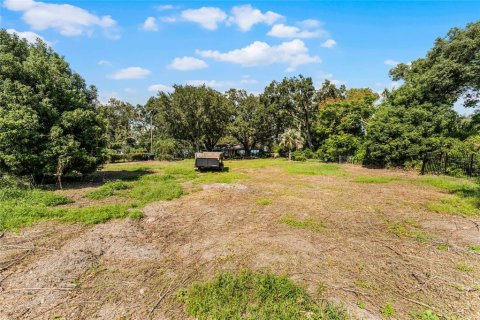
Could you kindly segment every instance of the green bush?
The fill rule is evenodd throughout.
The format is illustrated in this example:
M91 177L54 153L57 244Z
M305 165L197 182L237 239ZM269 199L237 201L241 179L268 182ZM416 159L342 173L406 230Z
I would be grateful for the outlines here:
M148 160L148 155L145 153L129 153L131 154L127 154L126 159L127 157L127 161L143 161Z
M113 163L120 162L125 162L126 160L126 155L124 154L119 154L114 153L110 154L108 158L109 158L109 162Z
M185 157L184 150L189 150L190 146L186 142L173 139L163 139L157 141L154 146L154 150L155 158L159 160L165 160L170 161L178 159L182 159Z
M298 161L303 162L307 160L307 158L303 155L297 155L293 157L294 162L295 161Z

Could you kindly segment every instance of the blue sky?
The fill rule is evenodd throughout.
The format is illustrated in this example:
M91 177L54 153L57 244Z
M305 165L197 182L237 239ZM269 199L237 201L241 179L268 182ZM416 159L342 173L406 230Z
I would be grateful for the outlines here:
M134 103L143 103L159 89L168 91L173 84L194 84L205 83L222 92L232 86L254 92L261 92L267 83L300 73L313 78L317 87L325 78L352 87L370 87L376 91L394 85L388 77L388 71L396 62L407 62L425 55L437 36L443 36L453 26L463 27L468 23L480 19L480 2L388 1L259 1L255 2L217 1L164 2L159 1L68 1L2 0L0 26L30 39L38 35L53 46L55 50L66 57L73 69L82 75L89 84L97 85L103 102L112 96Z

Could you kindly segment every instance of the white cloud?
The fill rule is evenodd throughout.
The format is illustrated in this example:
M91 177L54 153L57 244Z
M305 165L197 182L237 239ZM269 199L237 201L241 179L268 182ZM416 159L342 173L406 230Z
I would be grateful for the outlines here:
M284 38L312 38L321 36L327 33L323 29L319 29L311 31L307 30L302 30L299 28L294 26L290 26L282 24L275 24L272 29L266 34L273 37Z
M185 84L195 86L200 86L204 85L213 88L233 87L236 84L233 82L222 81L212 80L189 80L185 82L187 83Z
M303 41L296 39L289 42L284 42L276 46L271 46L265 42L257 41L243 48L221 53L216 50L196 50L196 53L203 57L210 58L220 61L233 63L248 67L267 65L278 63L287 64L288 66L287 71L294 71L297 66L312 63L318 63L322 61L319 56L311 56L308 54L308 50Z
M327 40L321 44L321 47L327 48L331 48L335 46L337 43L336 41L332 39L329 39Z
M208 64L204 61L193 57L189 57L185 56L180 58L175 58L167 68L183 71L195 70L205 68L209 67L208 66Z
M225 12L218 8L214 7L202 7L198 9L190 9L182 11L181 16L186 20L200 24L204 28L209 30L213 30L217 29L217 24L226 20L227 16Z
M248 75L244 75L240 81L240 84L245 84L249 85L250 84L257 84L258 82L257 80L253 79Z
M151 71L147 69L140 67L129 67L127 68L121 69L110 75L109 74L109 78L116 80L131 79L141 79L146 77L151 74Z
M134 93L137 91L135 89L127 87L128 88L124 88L124 91L127 93Z
M161 11L172 10L177 8L177 6L169 5L159 5L155 7L157 9L155 10Z
M142 29L146 31L158 31L158 26L154 17L147 17L142 26Z
M274 23L278 20L283 18L283 16L274 12L270 11L263 13L259 10L254 8L250 5L234 6L231 11L232 15L229 19L229 23L237 24L241 31L249 31L253 25L260 23L264 23L268 25L272 25Z
M111 66L112 64L110 61L106 60L99 60L97 63L98 65Z
M390 59L388 59L384 61L384 64L391 66L395 66L400 63L400 62Z
M162 84L153 84L148 87L148 91L153 92L160 92L158 91L167 92L173 92L173 87Z
M166 23L173 23L177 21L177 18L173 16L162 16L164 17L160 17L159 20Z
M3 4L5 8L14 11L19 11L23 12L22 19L34 30L40 30L53 29L58 31L65 36L78 36L84 34L91 34L94 28L98 27L102 29L107 37L118 40L119 36L116 27L116 21L109 16L97 16L79 7L67 4L53 4L30 0L5 0Z
M311 19L307 19L296 23L300 26L304 28L317 28L321 26L322 24L319 20Z
M37 39L38 38L39 38L46 43L51 46L51 43L47 41L41 36L36 33L29 31L21 32L14 29L7 29L6 31L11 34L15 34L19 36L20 38L24 38L30 43L35 43Z

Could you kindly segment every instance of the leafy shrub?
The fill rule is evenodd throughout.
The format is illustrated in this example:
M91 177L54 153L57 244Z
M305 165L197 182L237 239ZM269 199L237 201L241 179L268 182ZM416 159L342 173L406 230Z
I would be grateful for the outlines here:
M189 150L190 148L189 144L183 141L172 139L166 139L158 140L155 144L154 148L155 158L159 160L165 160L169 161L177 159L183 159L185 156L185 151Z
M113 163L122 162L126 161L126 156L125 154L121 154L113 153L109 155L109 162Z
M294 162L295 161L304 162L308 159L303 155L297 155L293 157Z
M131 154L127 154L126 157L128 161L143 161L148 160L148 155L145 153L129 153Z

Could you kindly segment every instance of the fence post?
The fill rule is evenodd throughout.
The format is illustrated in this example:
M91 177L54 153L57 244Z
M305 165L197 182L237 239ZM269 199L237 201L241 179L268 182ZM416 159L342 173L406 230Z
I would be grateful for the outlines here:
M445 153L445 162L444 169L444 173L446 176L448 169L447 169L448 167L448 155L449 154Z
M474 154L472 153L470 157L470 162L468 170L468 174L469 176L473 176L473 168L474 158Z
M427 159L427 154L429 153L425 153L424 157L423 158L422 166L421 171L421 175L425 175L426 164L428 160Z

